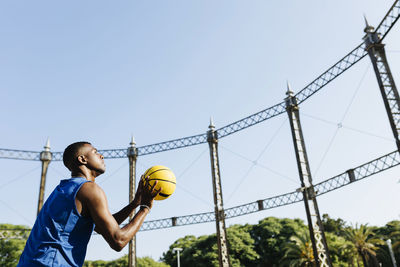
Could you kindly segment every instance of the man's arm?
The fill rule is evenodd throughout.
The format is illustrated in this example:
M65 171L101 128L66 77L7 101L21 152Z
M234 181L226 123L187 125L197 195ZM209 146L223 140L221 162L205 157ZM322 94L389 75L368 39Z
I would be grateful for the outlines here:
M140 181L137 188L134 200L118 212L113 214L113 216L119 225L128 217L129 217L132 212L140 205L141 197L143 189L143 177L141 177Z
M118 223L114 216L110 213L105 193L96 183L85 183L81 188L76 196L78 201L82 203L83 210L91 216L96 226L96 231L102 235L109 244L111 248L117 251L121 251L124 246L131 240L140 228L146 216L149 212L149 208L142 208L137 212L132 220L122 228L120 228ZM147 205L150 209L152 206L153 200L160 190L154 190L154 185L148 190L143 190L142 192L140 204Z
M133 201L126 206L122 209L116 213L115 213L112 215L116 221L119 226L125 219L129 217L129 215L139 206L136 202L135 204Z

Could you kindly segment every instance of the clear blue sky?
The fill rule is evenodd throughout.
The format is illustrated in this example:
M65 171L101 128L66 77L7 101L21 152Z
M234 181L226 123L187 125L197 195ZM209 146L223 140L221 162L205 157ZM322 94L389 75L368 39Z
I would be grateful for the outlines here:
M285 96L287 79L296 93L359 44L363 36L365 13L371 25L377 26L394 1L207 1L1 1L0 6L0 119L2 126L0 133L0 148L40 151L49 136L52 151L61 151L71 142L87 139L100 149L127 148L133 133L139 146L207 132L210 115L218 128L282 101ZM371 63L368 56L303 104L300 111L314 181L319 182L396 149ZM283 115L223 139L219 142L224 203L227 208L292 191L300 186L287 116ZM208 145L197 146L138 158L138 176L153 164L167 165L176 172L178 185L175 194L167 200L156 203L148 220L212 211L213 204ZM399 169L395 168L318 198L320 211L353 223L380 225L399 218ZM0 222L32 226L36 213L40 174L40 162L0 159ZM208 223L140 233L137 235L138 255L159 258L177 238L190 234L199 235L215 233L215 223ZM106 192L113 213L128 203L128 159L106 160L107 173L97 179ZM229 220L226 225L250 223L254 224L264 217L271 216L305 219L304 204L300 203ZM400 85L400 27L397 23L384 41L395 81ZM93 236L88 249L87 259L114 259L126 254L113 252L100 236ZM48 174L46 196L68 173L60 162L51 162ZM338 129L337 123L342 123L344 127Z

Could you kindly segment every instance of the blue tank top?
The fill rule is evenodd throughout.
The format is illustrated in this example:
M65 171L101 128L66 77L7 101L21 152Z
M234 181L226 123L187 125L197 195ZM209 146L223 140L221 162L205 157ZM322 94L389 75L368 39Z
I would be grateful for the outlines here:
M76 208L75 201L76 194L84 183L89 182L85 179L80 177L63 180L59 184L47 199L38 216L33 227L17 266L79 266L83 265L88 243L94 228L94 224L91 219L81 216Z

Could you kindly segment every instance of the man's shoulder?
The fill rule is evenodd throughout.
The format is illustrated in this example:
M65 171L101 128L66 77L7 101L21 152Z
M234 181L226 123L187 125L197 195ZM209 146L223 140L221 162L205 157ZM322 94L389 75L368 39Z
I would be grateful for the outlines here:
M77 194L77 196L81 199L89 199L104 198L105 196L105 194L103 190L99 185L94 182L90 182L90 181L83 184Z

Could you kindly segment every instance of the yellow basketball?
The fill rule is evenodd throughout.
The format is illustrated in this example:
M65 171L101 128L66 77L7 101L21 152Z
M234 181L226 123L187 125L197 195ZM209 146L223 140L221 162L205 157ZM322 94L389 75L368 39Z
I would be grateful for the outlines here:
M157 190L161 187L162 189L159 193L155 198L155 200L163 200L167 198L174 193L176 186L176 178L173 172L167 167L161 165L157 165L151 167L144 173L143 178L149 178L148 183L149 187L152 186L157 180L157 184L155 187L156 191Z

